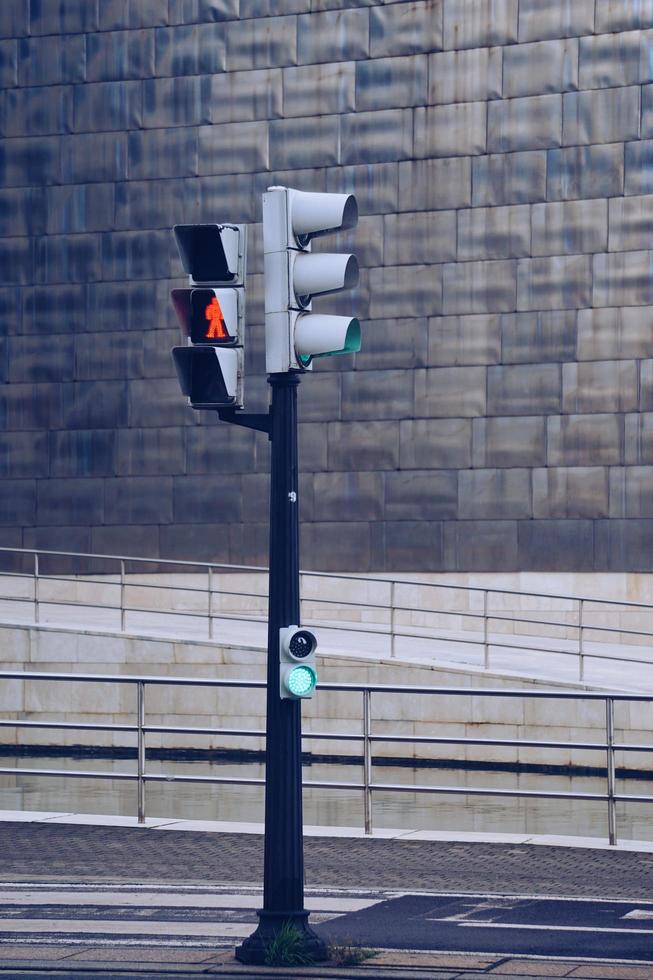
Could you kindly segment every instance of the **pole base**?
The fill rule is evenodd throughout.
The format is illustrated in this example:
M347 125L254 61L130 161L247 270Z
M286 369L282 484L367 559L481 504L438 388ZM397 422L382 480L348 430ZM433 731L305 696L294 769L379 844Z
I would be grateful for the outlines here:
M271 912L258 910L259 925L254 933L235 949L235 956L241 963L260 965L265 964L267 954L270 946L284 926L292 926L301 935L302 941L298 948L293 946L294 951L306 958L306 962L280 963L275 965L300 966L328 959L328 950L326 944L308 925L308 912Z

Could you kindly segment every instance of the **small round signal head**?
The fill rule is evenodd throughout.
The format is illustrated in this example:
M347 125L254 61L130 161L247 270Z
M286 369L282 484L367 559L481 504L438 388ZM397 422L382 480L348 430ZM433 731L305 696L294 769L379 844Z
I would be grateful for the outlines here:
M313 633L308 630L300 629L295 632L291 637L288 646L288 652L294 659L301 660L311 655L317 646L317 642Z
M295 697L304 697L310 694L316 686L317 680L317 675L314 669L308 665L302 664L293 668L289 671L285 682L289 693Z

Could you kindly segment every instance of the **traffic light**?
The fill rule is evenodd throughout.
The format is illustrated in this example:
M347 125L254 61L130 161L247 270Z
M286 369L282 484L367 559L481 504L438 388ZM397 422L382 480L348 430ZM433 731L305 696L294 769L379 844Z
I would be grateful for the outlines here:
M193 408L243 407L245 299L246 225L201 224L197 225L176 225L173 229L182 264L189 277L189 288L172 290L171 296L186 346L173 348L173 357L182 390Z
M266 369L269 374L312 368L313 358L355 352L360 349L360 323L355 317L312 313L312 298L317 295L334 293L355 286L358 281L358 262L353 254L311 253L312 238L354 227L357 223L358 211L355 197L349 194L313 193L282 187L271 187L263 196L266 352Z
M279 643L280 673L280 699L296 699L312 697L317 683L317 671L315 663L315 652L317 645L317 640L312 632L296 625L280 628Z

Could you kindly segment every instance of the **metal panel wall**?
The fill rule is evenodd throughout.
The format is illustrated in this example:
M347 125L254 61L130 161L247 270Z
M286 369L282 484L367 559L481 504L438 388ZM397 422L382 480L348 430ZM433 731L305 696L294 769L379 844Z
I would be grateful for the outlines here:
M167 290L184 282L169 228L176 222L227 220L251 223L247 399L252 412L268 404L263 355L261 193L268 184L357 193L363 220L338 246L355 245L363 268L354 293L319 305L360 315L365 333L361 354L319 365L300 387L301 495L305 566L338 570L653 570L653 31L653 3L645 0L130 0L2 0L0 21L0 544L136 553L248 563L265 563L269 449L264 437L230 427L183 405L169 353L177 332Z

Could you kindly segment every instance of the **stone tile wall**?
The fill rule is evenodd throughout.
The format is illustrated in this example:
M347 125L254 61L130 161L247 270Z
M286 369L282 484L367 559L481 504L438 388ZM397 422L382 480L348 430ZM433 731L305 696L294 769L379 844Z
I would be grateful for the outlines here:
M0 17L0 544L266 563L268 443L263 437L191 412L180 395L169 352L178 335L167 291L184 282L169 227L176 222L231 220L252 224L248 288L247 407L263 411L265 403L260 195L268 184L357 193L362 217L356 232L340 236L337 247L355 247L362 265L361 284L349 294L322 301L319 308L360 315L365 333L362 353L318 367L300 386L302 565L337 570L652 570L653 524L653 3L635 0L410 0L3 0Z

